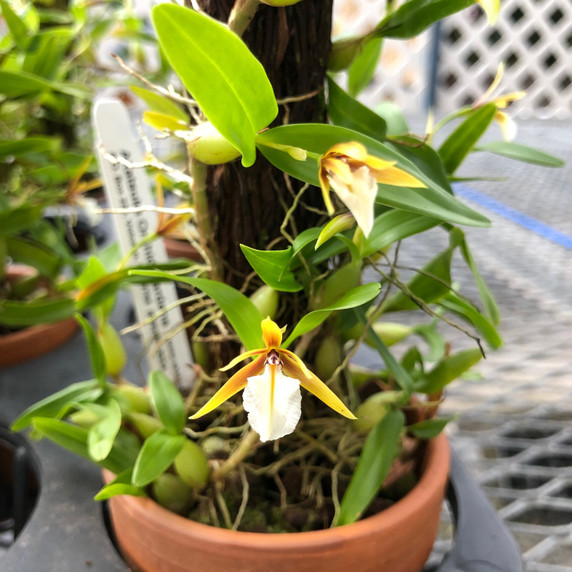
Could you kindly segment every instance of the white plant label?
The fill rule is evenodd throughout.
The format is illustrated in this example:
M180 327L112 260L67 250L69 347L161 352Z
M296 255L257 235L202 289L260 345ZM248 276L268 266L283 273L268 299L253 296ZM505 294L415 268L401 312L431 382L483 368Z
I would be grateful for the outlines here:
M93 112L93 121L96 133L96 149L109 205L112 209L135 209L154 204L149 179L144 169L135 169L117 162L112 158L121 158L131 164L142 162L144 158L140 139L135 135L132 121L126 108L121 101L114 99L103 99L96 101ZM162 371L179 387L189 388L193 381L192 358L187 337L184 330L171 337L164 338L182 323L181 309L177 306L141 328L143 342L147 350L149 366ZM132 286L131 291L139 323L147 320L177 300L175 284L166 282ZM123 255L127 254L132 248L157 227L158 213L150 211L138 211L125 214L113 214L116 232ZM162 240L155 240L137 249L130 260L129 265L150 265L167 261L166 251Z

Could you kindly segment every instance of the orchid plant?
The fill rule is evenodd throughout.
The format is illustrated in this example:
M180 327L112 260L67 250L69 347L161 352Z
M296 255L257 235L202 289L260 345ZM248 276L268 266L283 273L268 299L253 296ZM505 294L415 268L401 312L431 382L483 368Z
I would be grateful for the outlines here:
M160 182L189 203L166 226L193 225L193 241L202 259L188 269L130 268L124 263L107 270L94 260L75 287L75 310L106 302L123 283L171 279L191 291L183 302L194 358L195 382L184 397L161 371L152 371L145 391L124 381L88 323L84 321L96 379L76 384L28 409L14 424L15 430L27 427L91 459L118 476L96 496L101 500L117 494L149 495L168 508L202 522L242 530L270 530L304 530L351 523L367 513L370 502L381 494L391 500L412 486L423 449L419 442L436 436L450 420L435 416L446 386L469 370L490 348L499 348L498 309L476 266L461 226L488 226L488 219L456 198L453 184L458 169L509 100L488 98L444 118L420 136L412 134L398 111L382 117L355 99L372 76L384 38L406 39L416 36L440 18L475 4L475 0L409 0L389 3L376 29L362 36L330 42L331 3L320 0L237 0L233 3L196 0L187 5L159 4L151 15L161 49L186 92L154 84L122 63L144 87L133 88L149 107L142 118L162 136L177 139L188 151L188 167L183 172L149 157L147 163L127 166L159 171ZM409 245L408 238L439 228L449 243L406 281L400 277L399 252ZM461 294L453 280L451 265L457 251L473 274L482 301L476 305ZM490 151L552 167L562 164L548 154L510 142L498 142ZM441 325L459 328L475 341L474 348L456 351L445 342ZM363 342L379 354L379 368L367 371L352 360ZM415 326L387 318L395 312L416 312L424 318ZM320 46L307 47L299 23L314 25ZM436 149L430 145L439 129L454 120L459 124ZM303 506L307 518L295 525L288 517L288 507ZM478 1L494 21L499 2ZM347 91L336 74L346 70L349 77ZM308 85L308 92L296 92L292 85ZM161 238L164 223L148 239ZM300 386L310 393L302 401ZM280 29L276 39L268 30Z

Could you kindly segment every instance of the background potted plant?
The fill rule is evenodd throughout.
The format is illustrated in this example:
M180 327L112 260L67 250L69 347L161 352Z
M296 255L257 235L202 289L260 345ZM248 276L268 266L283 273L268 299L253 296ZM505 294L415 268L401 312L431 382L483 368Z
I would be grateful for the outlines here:
M188 143L192 201L203 260L194 264L191 276L154 269L109 270L94 261L77 284L76 307L108 303L121 281L175 280L193 289L194 303L187 309L198 367L194 386L184 398L160 371L150 373L149 393L124 383L110 383L107 374L119 381L123 358L116 361L84 320L96 379L75 384L28 409L14 424L14 430L33 425L35 434L46 436L114 472L97 498L109 499L120 545L130 563L139 570L154 570L167 560L171 569L254 569L258 560L263 568L334 566L373 569L382 561L393 570L420 570L431 548L445 484L448 451L441 432L448 420L435 417L444 388L475 364L485 352L480 337L491 347L499 347L496 306L476 267L460 225L487 226L487 219L456 199L451 184L456 170L503 108L497 99L463 109L419 137L402 131L388 135L385 119L364 107L325 74L327 61L334 72L349 66L361 79L371 72L370 42L379 37L411 38L444 15L434 1L412 0L389 8L372 34L329 45L330 16L323 2L268 2L204 3L203 8L228 22L228 27L195 9L166 4L154 8L153 17L161 48L193 99L158 86L152 108L152 124ZM399 256L402 240L433 228L443 229L449 244L407 280L400 277ZM484 311L461 295L451 277L451 260L457 251L473 272ZM436 326L441 319L463 329L455 318L469 322L475 347L454 352ZM363 341L371 345L382 359L374 372L355 367L351 361ZM388 320L388 312L420 311L431 319L415 326ZM435 151L428 143L437 130L454 117L461 123ZM555 161L533 150L512 145L513 156L548 163ZM406 544L400 546L395 537L397 513L413 517L404 521ZM190 121L166 111L166 102L186 105ZM474 2L449 2L448 14ZM161 509L151 500L171 510L191 517L192 522ZM425 503L419 499L430 487L437 494ZM428 342L429 352L418 346L419 335ZM297 91L296 80L314 82ZM319 398L300 396L300 386ZM264 536L260 531L300 534ZM264 66L239 37L242 33ZM418 518L421 505L433 509ZM233 396L243 389L243 405ZM303 51L316 67L299 57ZM238 530L216 532L211 526ZM280 109L280 126L272 126ZM223 366L224 376L210 369ZM333 124L324 123L326 110Z

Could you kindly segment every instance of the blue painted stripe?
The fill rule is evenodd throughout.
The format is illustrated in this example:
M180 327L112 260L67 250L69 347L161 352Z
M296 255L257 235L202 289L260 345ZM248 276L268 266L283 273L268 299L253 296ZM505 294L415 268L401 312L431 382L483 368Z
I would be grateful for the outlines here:
M560 245L572 250L572 236L559 231L548 225L518 211L492 198L461 183L454 183L454 189L456 194L476 203L485 208L535 233L540 236Z

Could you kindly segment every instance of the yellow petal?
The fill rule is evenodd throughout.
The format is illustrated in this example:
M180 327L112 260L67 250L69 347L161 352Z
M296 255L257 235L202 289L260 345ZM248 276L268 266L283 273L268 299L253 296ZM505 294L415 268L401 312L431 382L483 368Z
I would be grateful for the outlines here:
M366 147L360 143L353 141L349 142L339 143L330 148L325 154L325 156L340 155L363 162L368 156Z
M277 348L281 345L282 341L282 335L286 328L285 327L281 329L274 321L267 317L261 323L262 332L264 341L266 348Z
M368 155L364 161L364 164L368 166L370 169L375 171L387 169L394 166L396 163L396 161L384 160L375 156Z
M323 200L329 215L332 216L335 210L330 197L329 186L329 182L327 173L326 169L320 166L319 173L319 177L320 185L322 192Z
M263 371L266 358L266 354L263 354L242 368L227 381L201 409L189 418L196 419L209 413L238 392L246 387L247 383L247 378L253 376L258 375Z
M377 182L389 185L401 187L422 188L426 188L426 185L412 175L401 169L396 167L392 167L379 171L370 171L371 175L375 178Z
M295 364L301 371L302 375L305 377L310 377L311 373L306 366L302 360L294 353L289 350L285 349L280 349L278 353L280 358L284 363L284 356L288 356Z
M511 103L518 100L523 99L526 95L526 91L517 91L519 92L514 92L500 96L496 98L492 101L499 109L503 109L507 107Z
M262 349L251 350L241 354L235 358L228 364L220 369L220 371L226 371L231 369L239 363L248 358L257 355L267 352L266 347Z
M351 184L353 176L352 170L350 166L344 160L331 158L327 158L323 160L322 164L326 171L327 175L331 178L332 174L334 174L342 180L347 185Z
M477 0L477 1L487 16L490 25L492 26L496 21L501 7L500 0Z
M306 368L310 375L306 377L298 364L287 355L281 355L283 363L283 370L288 376L299 380L301 386L317 397L330 408L349 419L357 419L351 412L337 396L316 376Z

